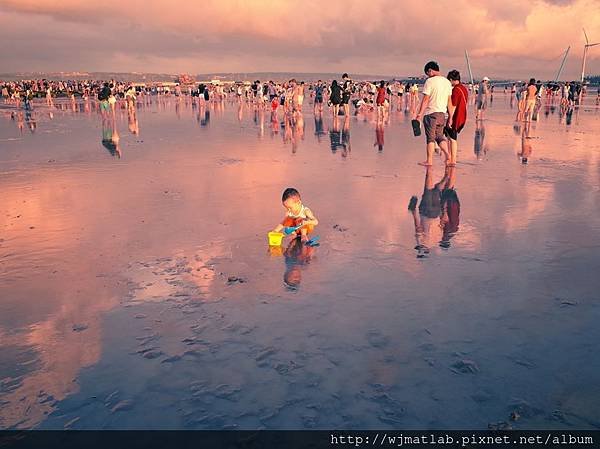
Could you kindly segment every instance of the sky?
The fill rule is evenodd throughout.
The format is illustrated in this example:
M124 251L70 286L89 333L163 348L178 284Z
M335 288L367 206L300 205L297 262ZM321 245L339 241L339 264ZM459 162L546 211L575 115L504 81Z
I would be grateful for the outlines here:
M243 72L340 72L389 75L421 75L424 63L431 59L438 61L443 72L456 68L466 74L464 51L468 49L474 77L554 79L567 46L572 46L561 80L580 78L585 29L592 42L600 42L600 0L438 0L427 2L399 2L395 0L245 0L205 0L198 2L155 0L0 0L0 72L35 71L86 71L180 73ZM588 51L587 73L600 74L600 45Z

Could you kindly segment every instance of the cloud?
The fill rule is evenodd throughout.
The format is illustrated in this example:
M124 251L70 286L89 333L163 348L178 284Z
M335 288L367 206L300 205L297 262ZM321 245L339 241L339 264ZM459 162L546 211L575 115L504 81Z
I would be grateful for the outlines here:
M537 77L552 77L560 62L560 55L569 44L573 46L565 73L574 77L583 41L581 28L585 27L590 36L600 38L600 3L595 0L538 0L527 3L517 0L504 0L500 2L478 2L474 0L439 0L434 6L417 3L399 4L391 0L342 0L293 2L280 0L228 1L209 0L176 8L164 0L105 0L101 2L66 0L4 0L0 9L0 20L8 25L0 29L0 38L11 40L15 45L0 49L0 57L7 62L5 70L124 70L173 72L248 71L343 71L390 74L420 74L423 63L430 58L439 60L444 67L464 67L464 49L469 49L474 69L496 76L525 76L535 71ZM598 56L590 52L590 71L598 71Z

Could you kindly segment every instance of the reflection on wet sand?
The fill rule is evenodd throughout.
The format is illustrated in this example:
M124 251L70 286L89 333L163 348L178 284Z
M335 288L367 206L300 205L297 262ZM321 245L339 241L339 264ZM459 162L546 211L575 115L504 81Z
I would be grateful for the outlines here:
M375 129L375 141L374 146L376 146L379 152L383 151L384 147L384 126L383 122L378 122Z
M120 141L120 137L117 130L116 120L114 118L107 118L102 120L102 145L108 150L111 155L120 159L122 155L119 143Z
M488 148L486 140L486 129L483 121L479 119L476 123L476 127L474 137L474 153L478 159L482 159L488 152Z
M291 240L283 254L285 258L285 271L283 277L284 285L291 290L297 290L300 286L302 278L302 272L307 264L309 264L314 255L315 248L309 246L301 242L299 238L296 238Z
M377 122L373 112L337 117L258 110L251 103L163 98L139 98L135 108L119 107L103 122L94 101L35 106L27 120L25 111L2 112L3 205L0 211L0 273L5 293L0 303L0 427L89 428L168 426L175 428L309 428L420 425L472 425L482 428L532 404L524 425L554 426L552 411L561 407L562 427L590 426L599 409L573 390L596 382L599 363L588 343L597 337L595 287L581 274L596 262L598 218L595 211L599 155L593 130L598 116L584 113L565 127L568 111L537 115L538 122L512 125L513 113L496 97L485 122L469 122L460 138L474 138L474 151L463 150L455 169L438 160L424 172L414 167L424 141L412 137L409 121L400 110ZM280 212L274 200L287 185L298 185L320 212L321 247L317 250L294 242L266 254L264 233ZM465 407L450 419L443 411L461 401ZM563 354L554 361L543 355L549 347ZM406 208L406 200L423 186L423 193ZM573 360L584 360L583 369L571 370ZM548 371L558 373L551 380L539 382ZM44 153L36 147L44 131ZM515 164L515 153L530 164Z
M332 127L329 132L331 148L332 153L336 153L338 149L341 149L341 157L346 158L351 151L350 138L350 116L344 116L342 129L340 129L340 120L339 116L334 116Z
M521 139L521 151L519 155L521 159L522 164L527 164L532 152L532 147L531 140L532 138L530 134L531 130L531 125L528 121L523 128Z
M50 413L58 402L79 389L77 378L82 368L94 365L100 358L102 350L102 314L117 305L120 299L113 292L107 291L104 285L96 279L80 272L84 283L77 283L78 289L64 288L66 279L58 283L53 279L44 279L43 289L32 289L30 293L36 298L54 302L53 309L50 314L23 329L5 328L0 327L0 333L3 351L8 351L12 348L21 353L28 353L27 359L21 361L17 357L3 360L4 366L12 366L13 371L4 372L4 377L0 384L0 428L33 428ZM24 372L18 373L19 367L24 367Z
M433 167L427 167L425 173L424 189L419 202L418 197L414 196L410 199L408 208L413 218L415 231L417 258L425 258L429 256L432 245L439 243L440 248L450 248L450 239L455 235L459 228L460 204L455 188L456 168L449 166L445 169L443 176L439 181L435 182Z

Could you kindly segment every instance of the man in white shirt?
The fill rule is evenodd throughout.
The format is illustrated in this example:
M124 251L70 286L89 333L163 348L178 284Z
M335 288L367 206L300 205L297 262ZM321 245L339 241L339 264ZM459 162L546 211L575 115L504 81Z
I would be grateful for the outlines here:
M423 89L423 96L416 119L423 122L426 137L427 147L427 160L418 164L430 167L433 163L432 159L436 141L444 153L448 162L449 156L446 139L444 135L444 127L446 123L446 114L451 97L452 91L452 85L448 79L440 75L439 65L434 61L430 61L424 66L424 71L428 78L425 83Z

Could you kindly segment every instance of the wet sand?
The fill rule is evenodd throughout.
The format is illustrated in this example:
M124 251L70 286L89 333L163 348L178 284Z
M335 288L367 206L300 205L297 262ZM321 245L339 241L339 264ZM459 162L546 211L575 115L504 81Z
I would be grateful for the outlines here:
M358 116L335 124L326 110L320 134L309 104L305 104L304 122L287 128L264 114L231 102L202 109L172 98L138 108L139 135L129 132L126 110L116 111L121 158L114 157L102 143L103 133L99 114L81 104L49 111L40 104L21 130L7 108L0 108L0 187L3 194L0 219L0 428L79 429L130 429L481 428L510 426L519 429L600 428L599 296L600 200L600 110L593 105L575 113L569 126L557 111L542 110L524 140L522 124L516 130L507 95L496 95L482 127L471 117L459 140L459 162L454 174L460 209L459 228L444 237L437 218L429 219L422 239L430 251L416 250L415 226L407 205L412 195L422 196L426 170L415 163L425 158L424 138L413 138L409 115L393 113L384 128L383 152L375 144L383 138L372 117ZM266 234L282 218L281 191L292 185L319 217L319 248L268 250ZM430 178L436 183L444 177L443 161L436 155ZM526 166L518 158L524 147L529 154Z

